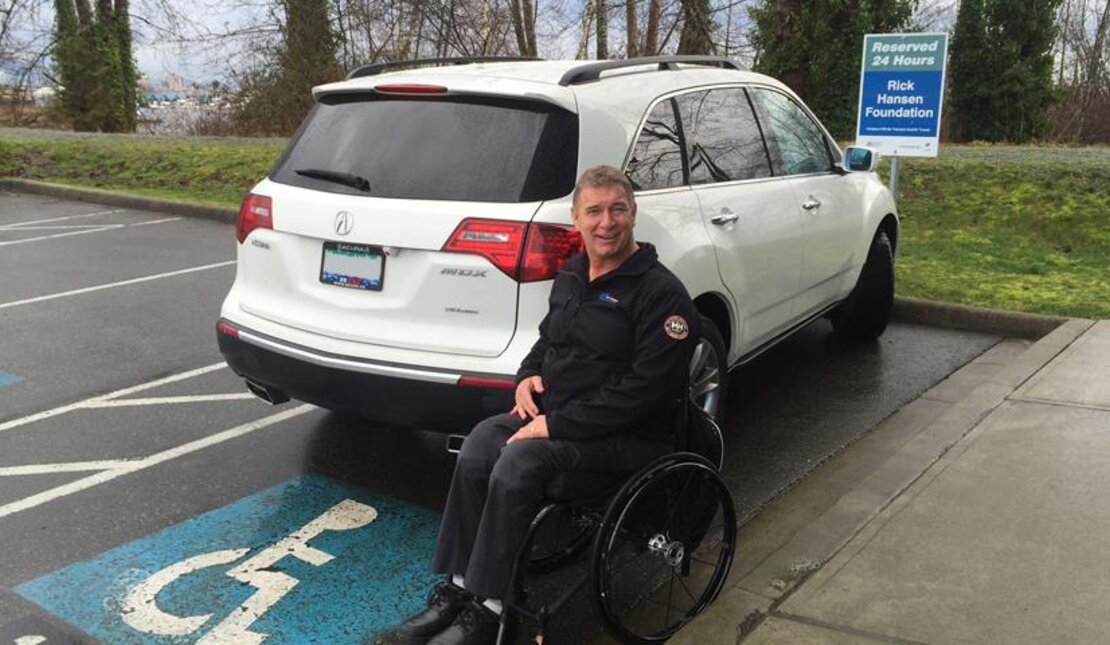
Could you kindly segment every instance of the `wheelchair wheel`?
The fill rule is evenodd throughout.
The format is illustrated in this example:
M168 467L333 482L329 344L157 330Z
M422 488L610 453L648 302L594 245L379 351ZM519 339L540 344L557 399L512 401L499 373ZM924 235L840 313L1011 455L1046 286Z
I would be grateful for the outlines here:
M731 495L713 467L705 458L689 453L677 453L660 458L629 480L610 504L595 539L590 573L596 606L609 633L625 643L658 643L666 640L714 601L723 587L735 554L736 518Z
M532 535L528 549L527 570L532 573L543 574L554 570L573 560L589 545L597 524L596 519L591 520L583 509L564 503L554 503L542 509L538 518L538 525Z

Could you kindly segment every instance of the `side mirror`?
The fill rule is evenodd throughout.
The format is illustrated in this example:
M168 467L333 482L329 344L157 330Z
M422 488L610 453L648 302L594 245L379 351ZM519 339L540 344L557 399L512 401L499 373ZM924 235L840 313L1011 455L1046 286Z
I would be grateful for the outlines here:
M844 153L844 159L843 164L845 169L849 171L860 172L873 172L878 167L879 161L879 153L865 147L854 147L847 147Z

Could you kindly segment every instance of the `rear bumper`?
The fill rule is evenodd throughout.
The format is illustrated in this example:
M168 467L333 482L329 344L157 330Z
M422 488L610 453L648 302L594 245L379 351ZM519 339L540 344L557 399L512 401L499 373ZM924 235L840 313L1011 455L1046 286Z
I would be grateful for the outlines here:
M461 378L473 377L511 383L511 377L504 375L454 373L371 361L323 353L266 336L220 319L217 334L219 348L228 364L238 375L282 392L292 398L339 412L358 415L377 422L442 432L467 432L479 421L491 415L507 411L512 407L513 390L508 388L464 386L458 384Z

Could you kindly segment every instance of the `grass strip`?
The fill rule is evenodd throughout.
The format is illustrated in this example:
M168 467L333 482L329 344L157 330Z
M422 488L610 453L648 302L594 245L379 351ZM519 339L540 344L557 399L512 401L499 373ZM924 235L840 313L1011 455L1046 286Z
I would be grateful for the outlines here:
M897 272L898 292L902 295L983 307L1064 316L1110 318L1110 148L1081 148L945 145L937 159L902 159L898 202L902 224ZM0 130L0 175L237 208L243 194L268 173L281 154L284 141L272 140L141 137Z

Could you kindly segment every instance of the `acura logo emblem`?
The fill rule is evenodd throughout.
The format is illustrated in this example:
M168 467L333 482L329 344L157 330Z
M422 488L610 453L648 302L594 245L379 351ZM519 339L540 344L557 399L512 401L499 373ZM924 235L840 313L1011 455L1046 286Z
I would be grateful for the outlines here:
M344 211L337 212L334 222L334 230L338 235L345 236L350 233L353 227L353 218L350 212Z

